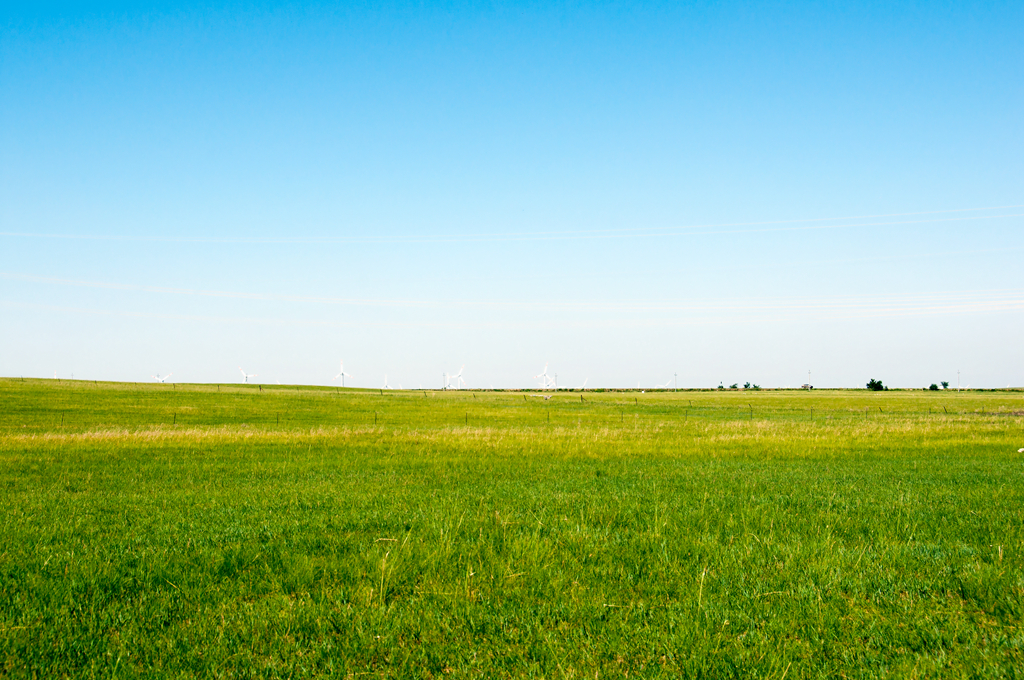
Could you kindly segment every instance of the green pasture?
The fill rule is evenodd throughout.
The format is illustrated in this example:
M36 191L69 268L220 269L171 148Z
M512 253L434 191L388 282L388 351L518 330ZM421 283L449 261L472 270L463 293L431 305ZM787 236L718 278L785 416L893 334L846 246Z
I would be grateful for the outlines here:
M863 678L867 677L1024 677L1024 392L800 391L561 392L545 400L540 392L390 392L278 386L133 384L0 379L0 674L15 677L542 677Z

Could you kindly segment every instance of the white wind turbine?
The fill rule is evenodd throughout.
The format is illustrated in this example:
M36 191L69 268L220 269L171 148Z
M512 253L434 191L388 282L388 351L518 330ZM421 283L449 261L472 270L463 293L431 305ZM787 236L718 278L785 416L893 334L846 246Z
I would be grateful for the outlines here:
M248 374L240 367L239 366L239 370L243 376L243 383L248 383L248 379L251 378L257 377L257 374Z
M666 384L660 385L655 385L655 389L667 389L672 383L672 378L665 383Z
M445 389L462 389L466 384L462 376L464 364L456 375L446 375Z
M384 384L381 389L389 389L387 390L393 389L388 383L387 377L385 374L384 379Z
M351 378L352 376L344 371L343 366L343 359L340 363L340 368L339 373L331 380L336 380L340 378L341 380L341 387L344 387L344 381L345 377Z
M534 376L534 379L541 379L539 386L540 389L551 389L556 385L552 377L547 374L548 364L546 363L542 373Z
M161 377L158 375L153 375L152 378L158 382L160 383L164 383L171 377L172 373L168 373L165 377Z

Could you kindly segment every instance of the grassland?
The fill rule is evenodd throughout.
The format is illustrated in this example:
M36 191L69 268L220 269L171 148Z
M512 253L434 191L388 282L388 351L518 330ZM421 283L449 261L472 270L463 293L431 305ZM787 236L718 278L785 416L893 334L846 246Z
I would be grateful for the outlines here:
M745 677L1022 677L1024 670L1024 394L1018 392L812 392L560 393L549 401L516 393L374 392L317 388L127 384L0 380L0 673L16 677Z

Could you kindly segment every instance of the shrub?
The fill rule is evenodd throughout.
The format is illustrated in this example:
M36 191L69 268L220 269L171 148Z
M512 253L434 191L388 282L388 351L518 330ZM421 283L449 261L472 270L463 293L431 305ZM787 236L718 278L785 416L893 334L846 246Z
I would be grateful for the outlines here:
M939 390L939 386L936 384L934 383L930 385L928 389L933 391L937 391Z
M874 391L881 391L885 389L882 382L878 380L872 378L866 385L867 389Z

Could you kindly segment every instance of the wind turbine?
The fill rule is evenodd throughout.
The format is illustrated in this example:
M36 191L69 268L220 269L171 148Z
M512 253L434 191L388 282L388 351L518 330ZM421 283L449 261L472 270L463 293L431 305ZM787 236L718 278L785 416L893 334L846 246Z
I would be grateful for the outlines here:
M534 379L541 379L541 382L539 386L542 389L549 389L554 386L554 382L552 378L547 374L548 364L546 363L543 370L541 374L534 376Z
M655 389L666 389L672 384L672 380L671 379L662 385L657 385L656 384Z
M462 376L464 365L460 367L458 374L447 376L446 384L446 388L452 386L452 381L454 381L454 389L462 389L466 384Z
M158 382L161 383L165 383L167 380L172 374L173 373L170 373L165 376L161 378L159 375L153 375L152 378Z
M584 382L578 389L582 391L584 390L589 378L586 378Z
M388 384L387 377L385 374L384 379L384 384L381 389L394 389Z
M344 387L344 379L346 376L351 378L352 376L343 371L343 366L343 359L340 363L340 368L339 372L332 380L336 380L340 378L341 380L341 387L345 388Z
M248 378L253 377L257 377L257 374L248 374L240 367L239 366L239 370L243 376L243 383L248 383Z

